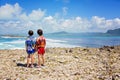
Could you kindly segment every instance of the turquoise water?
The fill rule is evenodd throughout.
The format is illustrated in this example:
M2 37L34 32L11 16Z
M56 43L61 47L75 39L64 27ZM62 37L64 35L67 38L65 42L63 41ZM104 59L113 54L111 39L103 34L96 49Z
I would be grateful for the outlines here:
M78 33L80 34L76 33L68 33L66 34L45 34L44 36L46 37L47 45L46 47L98 47L107 46L111 46L120 45L120 36L105 34L100 33L96 34L86 33L85 34L81 33L82 34ZM21 49L25 48L25 43L24 45L26 37L16 37L4 36L0 36L0 49Z
M52 37L54 39L58 39L59 37L59 40L66 41L67 44L73 45L77 47L77 46L84 47L98 47L107 46L111 46L120 45L120 36L116 35L113 35L101 33L94 33L96 34L90 33L78 33L80 34L76 33L73 33L69 34L56 34L50 35L52 34L46 36L48 37Z

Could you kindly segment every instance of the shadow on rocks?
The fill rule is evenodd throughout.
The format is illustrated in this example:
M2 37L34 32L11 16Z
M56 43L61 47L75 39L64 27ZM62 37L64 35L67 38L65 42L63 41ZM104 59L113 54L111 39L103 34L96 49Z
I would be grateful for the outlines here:
M28 65L26 64L20 63L16 63L18 67L26 67Z
M20 63L16 63L17 66L20 67L27 67L27 64ZM37 66L36 62L35 64L32 65ZM31 64L30 65L31 67Z

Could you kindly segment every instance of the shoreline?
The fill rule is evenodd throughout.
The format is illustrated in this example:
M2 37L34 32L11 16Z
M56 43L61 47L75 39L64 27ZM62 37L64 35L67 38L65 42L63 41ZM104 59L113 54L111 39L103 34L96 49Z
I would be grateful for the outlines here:
M97 49L102 48L106 48L115 47L119 47L120 45L110 46L109 46L103 45L105 46L97 47L86 47L88 46L84 47L80 46L81 47L77 46L79 47L46 47L46 49L49 48L47 49L52 48L66 48L64 49L71 48L99 48ZM0 49L1 50L25 50L25 48L15 48L13 49Z
M107 80L111 79L118 80L120 79L120 46L105 46L101 48L84 48L80 47L72 48L46 48L45 59L45 66L40 68L29 68L25 67L27 54L25 50L25 49L6 50L0 50L0 60L1 58L0 65L1 63L0 70L0 79L5 80L40 80L38 79L45 80L86 80ZM35 64L37 64L37 51L34 56L35 58Z

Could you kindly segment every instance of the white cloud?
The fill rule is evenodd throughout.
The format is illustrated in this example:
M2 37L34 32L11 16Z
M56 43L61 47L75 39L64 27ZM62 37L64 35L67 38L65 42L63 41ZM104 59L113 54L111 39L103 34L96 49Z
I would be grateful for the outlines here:
M96 16L92 17L90 24L91 22L92 26L95 26L93 27L96 31L100 31L104 32L110 29L113 29L120 28L120 19L118 18L112 19L108 19L108 20L103 17L102 18L97 16Z
M17 19L22 20L30 20L37 21L41 19L45 14L45 9L44 11L40 10L42 9L34 10L29 14L27 16L25 12L22 12L22 7L20 7L18 3L17 3L13 5L7 4L6 4L0 7L0 20L4 20L2 19L6 20L10 19L8 20L17 20L15 19L19 20Z
M22 9L17 2L16 4L12 6L13 5L7 4L5 5L0 7L0 19L12 19L16 17L16 19L18 15L19 17L19 13L20 14Z
M28 15L25 14L27 13L21 13L23 14L19 15L19 19L22 20L28 21L29 20L34 21L38 21L42 19L45 14L45 11L43 11L40 9L36 10L34 10Z
M92 18L92 22L90 22L94 25L93 26L100 28L105 28L106 26L105 27L106 22L105 18L101 17L103 18L97 16L93 16Z
M82 19L81 17L77 17L70 19L66 19L62 20L61 25L64 30L74 32L84 32L88 31L88 30L91 26L90 22L86 19Z
M58 28L59 24L56 18L51 16L47 16L49 17L44 17L44 19L43 19L41 24L43 28L46 32L51 32L58 31L59 27Z
M77 32L105 32L110 29L113 29L120 28L120 18L109 19L103 18L105 17L94 16L90 19L85 18L81 18L80 16L69 18L66 19L62 17L61 19L60 14L61 13L56 13L55 15L51 16L52 15L47 16L44 15L48 13L44 10L39 9L35 10L32 10L31 13L27 14L27 13L22 11L22 6L21 8L17 2L15 5L13 5L7 4L0 7L0 32L3 33L14 33L24 33L28 30L30 29L37 30L39 28L43 29L44 31L49 33L50 32L64 31ZM65 7L63 9L64 14L67 15L67 11L68 9L69 8Z
M49 22L53 21L53 17L51 16L47 16L49 17L45 17L44 20L45 21Z
M30 16L28 16L30 20L39 20L44 16L45 12L46 11L43 11L40 9L36 10L33 10L31 14L28 15Z
M27 15L25 14L27 13L24 13L20 15L19 18L21 20L28 21L29 19Z

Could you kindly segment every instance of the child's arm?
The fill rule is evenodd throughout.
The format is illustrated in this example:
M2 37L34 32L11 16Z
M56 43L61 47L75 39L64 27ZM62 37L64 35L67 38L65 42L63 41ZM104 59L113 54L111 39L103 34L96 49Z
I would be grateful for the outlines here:
M45 40L45 47L46 45L46 38Z
M26 40L25 43L25 49L27 50Z
M35 41L35 50L37 50L37 38Z

